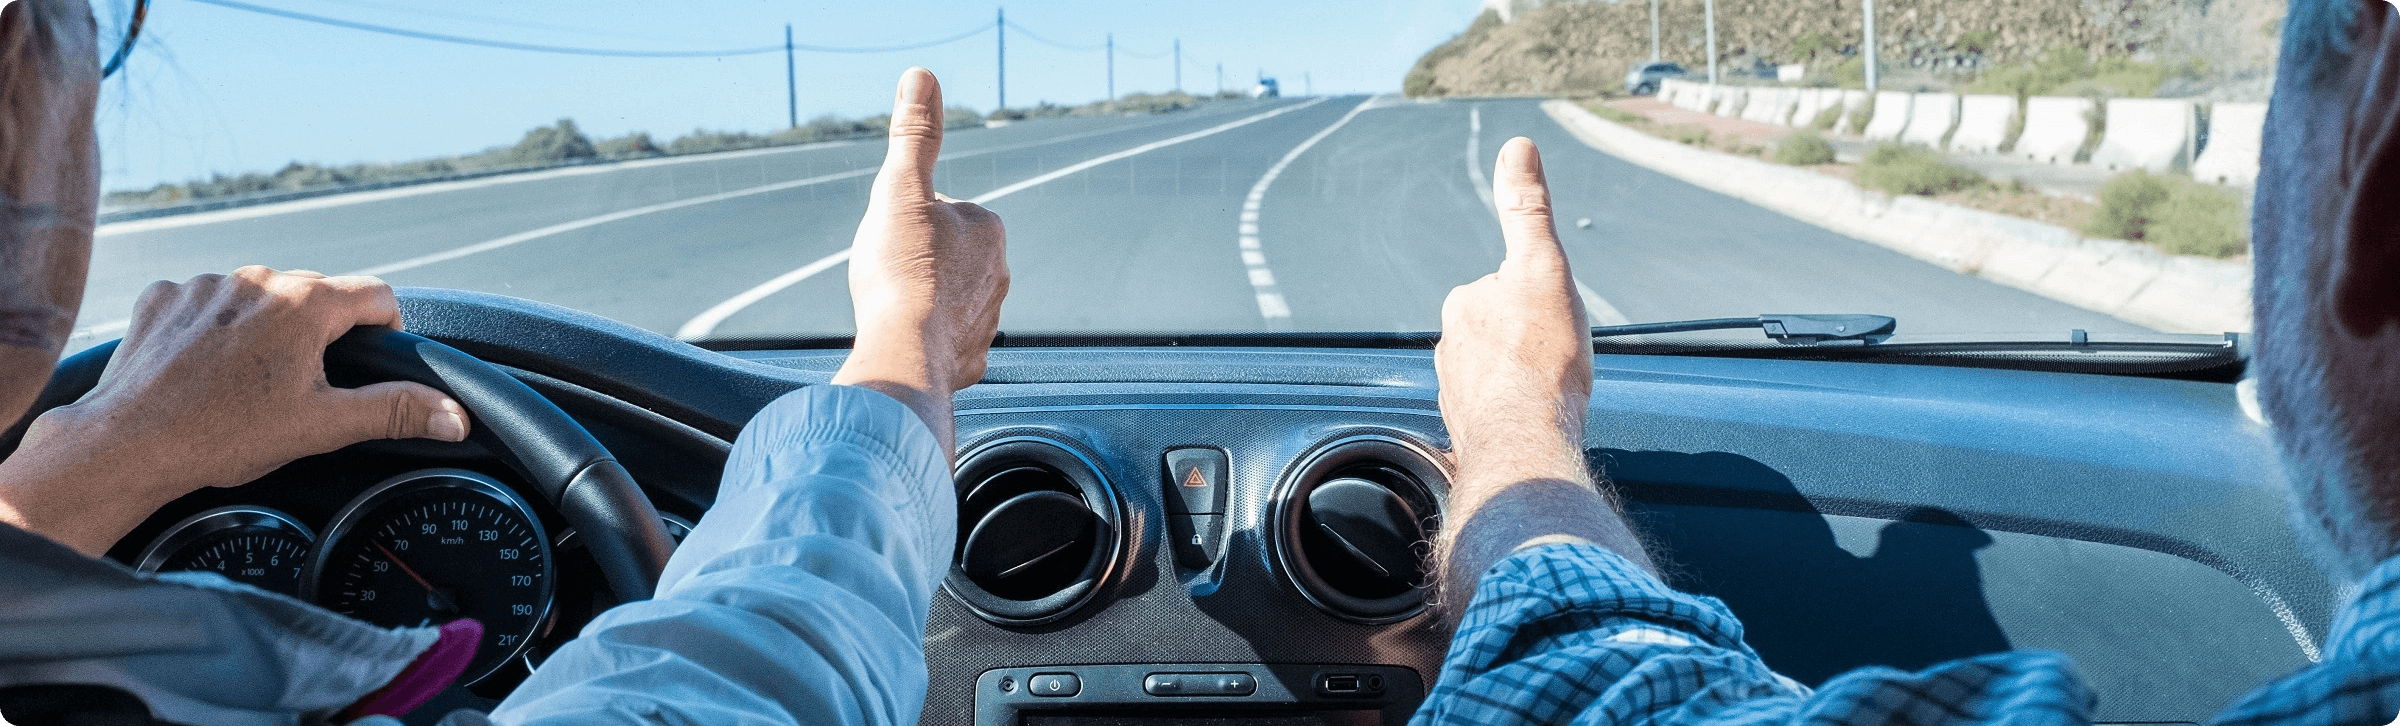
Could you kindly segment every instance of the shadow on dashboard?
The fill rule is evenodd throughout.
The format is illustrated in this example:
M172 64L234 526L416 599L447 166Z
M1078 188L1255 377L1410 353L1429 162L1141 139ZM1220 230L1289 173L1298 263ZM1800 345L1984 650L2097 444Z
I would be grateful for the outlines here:
M2011 647L1985 600L1975 552L1993 542L1991 536L1939 508L1911 508L1894 520L1825 516L1784 475L1756 460L1725 452L1688 453L1597 449L1588 452L1595 471L1603 471L1626 494L1628 510L1673 585L1722 599L1744 623L1746 639L1776 671L1813 686L1851 669L1874 664L1912 671L1952 659L2006 650Z

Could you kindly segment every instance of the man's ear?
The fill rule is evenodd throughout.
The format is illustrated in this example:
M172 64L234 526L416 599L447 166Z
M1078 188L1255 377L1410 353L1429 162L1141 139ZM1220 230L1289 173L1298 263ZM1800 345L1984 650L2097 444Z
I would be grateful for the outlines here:
M2354 52L2345 83L2353 95L2343 150L2350 183L2337 192L2344 196L2334 200L2345 220L2334 240L2332 312L2344 333L2361 338L2376 336L2385 327L2400 322L2400 24L2395 23L2393 6L2374 2L2356 15Z

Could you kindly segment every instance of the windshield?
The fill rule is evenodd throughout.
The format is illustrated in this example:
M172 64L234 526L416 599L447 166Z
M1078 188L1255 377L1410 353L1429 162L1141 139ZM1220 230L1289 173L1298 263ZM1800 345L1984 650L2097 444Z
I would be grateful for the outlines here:
M1522 135L1539 144L1579 292L1594 326L1781 314L1889 315L1900 333L1980 337L2247 331L2249 194L2283 5L2273 0L2170 3L1915 4L1869 16L1854 2L1792 0L1772 7L1684 0L1590 3L1525 0L1327 1L1184 4L744 3L531 5L455 2L175 0L155 5L103 93L104 208L75 348L118 337L144 285L253 264L380 276L396 285L468 289L558 304L689 340L814 338L853 332L844 264L878 162L893 79L913 64L940 76L949 108L938 189L1003 216L1014 280L1000 323L1006 333L1433 332L1448 290L1493 271L1503 255L1488 175L1502 142ZM108 38L127 36L136 0L95 3Z

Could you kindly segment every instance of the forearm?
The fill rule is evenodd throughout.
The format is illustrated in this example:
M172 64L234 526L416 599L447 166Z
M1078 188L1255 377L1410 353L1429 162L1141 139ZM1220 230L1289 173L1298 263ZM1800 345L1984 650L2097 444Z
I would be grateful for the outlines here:
M38 534L90 556L99 556L156 510L175 497L156 477L140 475L143 466L110 459L119 448L106 443L107 436L53 414L38 420L16 452L0 463L0 522Z
M898 401L915 413L932 432L944 451L951 452L955 442L950 373L939 366L940 357L929 354L925 343L913 339L888 343L869 340L875 333L861 330L861 338L850 357L829 382L835 385L850 385L874 390Z
M1606 547L1654 574L1657 570L1628 521L1613 490L1590 474L1581 450L1582 401L1568 401L1549 420L1512 416L1464 428L1453 444L1459 476L1451 491L1449 520L1436 547L1439 593L1452 617L1463 612L1484 572L1522 546L1559 541L1584 541Z

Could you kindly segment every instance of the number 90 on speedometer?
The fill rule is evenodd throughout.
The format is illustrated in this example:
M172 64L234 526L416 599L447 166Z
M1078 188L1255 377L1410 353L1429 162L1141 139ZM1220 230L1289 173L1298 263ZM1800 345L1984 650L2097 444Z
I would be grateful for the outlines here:
M484 627L484 639L459 682L473 684L522 651L549 613L554 595L550 544L538 518L524 500L507 487L483 475L459 470L427 470L399 476L367 491L343 510L321 544L307 585L316 602L332 610L385 627L434 626L469 617Z

